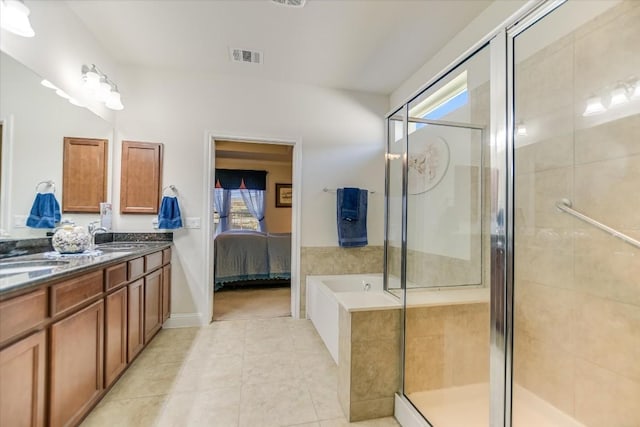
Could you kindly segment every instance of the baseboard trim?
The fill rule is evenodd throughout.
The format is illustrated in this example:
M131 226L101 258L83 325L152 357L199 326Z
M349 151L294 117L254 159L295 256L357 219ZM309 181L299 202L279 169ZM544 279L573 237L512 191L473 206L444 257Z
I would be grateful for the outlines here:
M394 416L401 426L406 427L432 427L418 412L406 398L398 393L395 394Z
M200 313L179 313L177 314L171 314L170 318L163 324L163 328L175 328L196 327L200 327L206 324L203 320Z

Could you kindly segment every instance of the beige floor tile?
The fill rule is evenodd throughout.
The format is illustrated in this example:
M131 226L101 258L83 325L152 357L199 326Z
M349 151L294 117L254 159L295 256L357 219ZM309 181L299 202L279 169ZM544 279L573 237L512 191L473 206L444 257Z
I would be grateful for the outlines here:
M200 391L223 387L241 386L242 380L242 359L237 356L227 356L213 355L208 358L200 360L193 360L185 362L181 370L173 388L172 392L181 392Z
M166 396L155 396L142 398L108 401L104 401L96 407L80 426L85 427L110 427L114 426L123 427L139 427L154 426L159 418L163 410L163 406L166 400Z
M310 394L302 381L287 381L271 383L243 385L241 394L240 417L240 427L277 427L308 423L317 421L316 415Z
M244 360L242 376L243 384L251 384L270 383L297 380L301 378L301 372L299 368L294 354L290 353L271 353L262 355L245 356Z
M392 417L388 417L379 419L350 423L343 417L330 420L320 421L320 427L345 427L349 426L372 427L396 427L401 425Z
M135 367L130 368L123 376L113 387L109 393L105 396L105 400L118 400L152 396L165 395L171 391L175 384L182 365L181 363L172 363L170 364L161 364L151 368L144 368L134 369Z
M165 408L157 427L174 427L193 426L202 427L206 426L225 427L237 427L239 420L240 386L228 388L221 388L204 391L171 394L165 406Z
M191 348L186 358L189 360L206 359L214 355L228 355L243 356L245 345L243 339L227 338L204 337L198 340Z
M263 355L272 353L287 352L294 352L294 347L291 336L286 332L279 335L269 335L266 337L254 337L245 339L245 355Z
M328 385L320 384L312 381L308 381L307 384L317 416L319 420L325 420L337 418L345 416L338 399L337 388L336 384L338 379L336 379L335 383Z

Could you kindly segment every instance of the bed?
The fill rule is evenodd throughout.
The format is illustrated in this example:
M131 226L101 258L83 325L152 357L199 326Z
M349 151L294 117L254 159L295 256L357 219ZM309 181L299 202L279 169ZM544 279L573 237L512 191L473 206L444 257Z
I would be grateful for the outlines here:
M269 280L289 280L291 276L290 270L291 248L291 233L265 233L247 230L233 230L218 234L214 240L215 256L214 268L215 290L219 290L226 284L240 284Z

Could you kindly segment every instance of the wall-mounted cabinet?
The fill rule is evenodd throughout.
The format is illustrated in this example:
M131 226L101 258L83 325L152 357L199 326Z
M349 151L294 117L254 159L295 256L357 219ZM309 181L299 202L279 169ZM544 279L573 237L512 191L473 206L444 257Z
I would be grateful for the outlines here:
M108 144L107 139L100 139L64 137L63 183L62 206L63 212L100 213L99 204L106 201L107 195L107 178Z
M122 148L120 211L122 213L158 214L161 192L161 183L163 152L163 144L129 141L123 141Z

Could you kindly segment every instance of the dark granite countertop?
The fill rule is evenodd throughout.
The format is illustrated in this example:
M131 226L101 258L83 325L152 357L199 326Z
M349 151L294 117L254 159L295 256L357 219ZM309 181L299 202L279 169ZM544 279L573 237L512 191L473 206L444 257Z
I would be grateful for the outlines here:
M81 256L75 255L66 256L55 253L46 239L32 239L31 245L27 240L14 241L14 247L8 242L2 242L6 245L0 255L0 300L29 291L47 282L61 280L83 272L107 266L132 259L170 247L172 243L172 233L104 233L101 239L96 239L98 248L103 247L101 252ZM10 269L19 266L28 261L55 261L44 268L26 272L11 274ZM128 243L132 247L125 247ZM56 261L62 261L58 265ZM8 253L15 254L7 256Z

